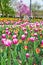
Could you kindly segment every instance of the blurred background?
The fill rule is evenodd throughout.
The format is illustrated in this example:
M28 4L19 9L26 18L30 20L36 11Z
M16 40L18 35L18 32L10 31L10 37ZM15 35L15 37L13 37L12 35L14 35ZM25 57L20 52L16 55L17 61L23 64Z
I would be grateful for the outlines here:
M22 17L26 16L31 17L31 16L34 17L43 17L43 0L0 0L0 17Z

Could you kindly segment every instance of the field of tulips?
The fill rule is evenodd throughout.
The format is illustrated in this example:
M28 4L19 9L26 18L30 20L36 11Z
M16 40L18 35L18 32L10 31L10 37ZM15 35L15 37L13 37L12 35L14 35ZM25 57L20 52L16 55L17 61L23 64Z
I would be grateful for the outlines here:
M33 23L29 22L23 22L25 23L17 22L16 22L12 25L3 25L5 24L0 25L0 65L43 65L43 21L39 22L41 23L37 22Z

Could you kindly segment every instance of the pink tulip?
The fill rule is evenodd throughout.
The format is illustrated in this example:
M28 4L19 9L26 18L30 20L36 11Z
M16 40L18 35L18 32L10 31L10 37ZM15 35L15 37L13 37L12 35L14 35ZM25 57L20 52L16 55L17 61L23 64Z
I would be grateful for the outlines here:
M36 36L35 40L37 41L38 39Z
M13 35L12 38L14 39L18 36L15 35Z
M9 30L8 35L11 35L11 32Z
M33 42L35 41L35 37L30 37L30 41Z
M41 44L43 44L43 40L42 39Z
M25 40L26 36L23 34L21 37L22 40Z
M26 31L26 28L23 27L23 29L22 27L23 31Z
M36 22L36 25L37 27L40 26L40 23Z
M30 57L30 54L28 53L26 53L26 58Z
M34 33L34 36L37 36L37 33Z
M17 44L18 43L18 39L13 39L13 44Z
M10 22L6 21L6 25L10 24L8 23Z
M6 34L8 34L8 30L6 30Z
M6 46L11 46L12 42L12 41L8 39L6 40L7 39L2 39L2 44L4 44Z
M38 32L38 29L36 28L33 30L36 32Z
M30 25L30 28L33 28L33 25Z
M41 23L42 25L43 27L43 22Z
M7 27L6 30L9 30Z
M23 33L26 35L28 35L28 32L26 31Z
M6 38L6 34L2 34L2 38Z
M6 42L6 38L2 38L1 42L2 42L3 45L5 40Z

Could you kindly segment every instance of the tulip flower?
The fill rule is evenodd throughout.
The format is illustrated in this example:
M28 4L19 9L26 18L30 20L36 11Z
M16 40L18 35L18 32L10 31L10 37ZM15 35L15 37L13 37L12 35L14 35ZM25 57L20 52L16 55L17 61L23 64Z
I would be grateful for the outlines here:
M30 56L30 54L28 53L26 53L26 58L29 58Z
M38 32L38 29L36 28L33 30L36 32Z
M9 30L7 27L6 30Z
M7 39L8 40L4 39L6 40L2 39L2 43L6 46L11 46L12 42L11 40Z
M38 48L36 48L36 53L39 54L40 53L40 49Z
M28 35L28 32L26 31L23 33L26 35Z
M23 34L21 37L22 40L25 40L26 36Z
M43 39L41 42L41 48L43 48Z
M13 44L18 44L18 39L13 39Z
M30 37L30 41L33 42L35 41L35 37Z
M6 38L2 38L1 41L3 45L5 40L6 42Z
M41 44L43 44L43 40L42 39Z
M11 32L9 30L8 35L11 35Z
M8 32L10 31L6 30L6 34L8 34Z
M15 35L12 36L13 40L14 39L18 37Z
M36 25L38 28L40 25L40 23L37 22Z
M27 50L28 48L28 46L24 46L24 49Z
M22 28L24 32L25 30L26 32L26 28L25 27Z
M33 35L37 37L38 36L37 33L33 33L35 34Z
M30 25L31 30L33 27L33 25Z
M6 38L6 34L2 34L2 38Z

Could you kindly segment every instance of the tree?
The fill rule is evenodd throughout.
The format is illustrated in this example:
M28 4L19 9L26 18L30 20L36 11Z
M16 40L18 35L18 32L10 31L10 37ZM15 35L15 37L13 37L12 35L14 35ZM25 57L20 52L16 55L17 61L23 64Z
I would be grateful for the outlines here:
M32 11L35 17L36 16L38 15L37 12L38 11L39 11L41 7L41 5L38 5L40 4L36 1L37 2L33 3L31 9L32 7Z
M36 1L36 2L32 4L32 11L34 11L37 10L35 11L40 10L41 6L42 5L38 5L40 4Z
M22 0L17 7L18 9L18 13L19 11L20 17L21 17L25 15L30 16L30 8L24 4L23 5Z
M11 13L15 14L15 12L11 6L10 8L10 4L11 0L0 0L0 10L2 14L2 16L8 16L8 14L11 15Z

